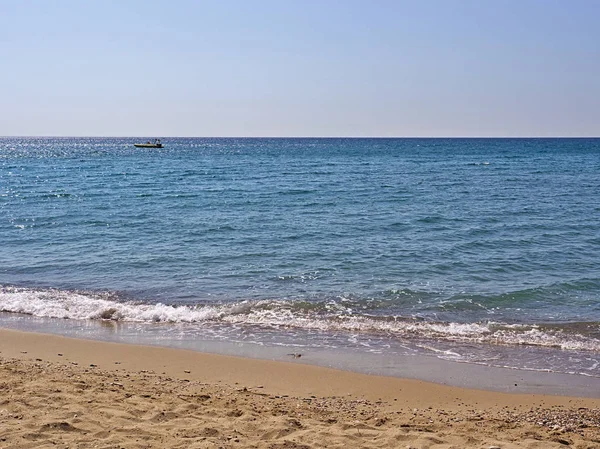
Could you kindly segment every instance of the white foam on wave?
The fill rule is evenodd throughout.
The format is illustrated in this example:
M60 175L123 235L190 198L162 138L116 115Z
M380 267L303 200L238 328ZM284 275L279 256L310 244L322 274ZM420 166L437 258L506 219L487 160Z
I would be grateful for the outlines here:
M131 302L119 302L104 298L98 294L71 292L51 289L47 290L36 290L16 288L1 288L0 293L0 311L26 314L41 317L73 319L85 320L90 319L104 319L139 322L193 322L204 321L218 318L221 312L215 307L194 308L183 306L178 307L162 304L139 304Z
M287 327L299 327L309 329L326 331L331 330L338 330L362 332L371 332L375 331L383 333L400 334L407 336L411 334L417 335L427 331L438 334L460 336L479 336L490 332L489 325L474 323L446 323L419 321L411 321L403 319L389 320L381 320L364 316L349 315L320 317L308 315L298 315L289 309L270 308L266 309L259 308L250 310L248 314L225 315L221 317L223 321L234 324L248 324Z
M136 322L198 323L207 322L241 325L252 325L283 329L290 328L328 332L335 331L361 333L375 333L401 339L435 339L465 343L478 343L500 345L550 347L568 350L579 350L600 352L600 340L558 330L554 331L543 330L536 326L508 325L493 322L473 323L438 322L389 317L385 318L347 313L337 308L328 308L329 313L325 314L302 310L295 310L291 301L246 301L230 304L191 306L184 305L148 304L116 301L106 294L66 291L51 289L38 290L9 287L0 288L0 311L27 314L39 317L60 318L84 320L110 320Z
M536 326L517 324L506 325L494 322L478 323L467 323L419 321L408 320L403 318L391 319L378 319L374 317L350 315L340 316L318 317L308 315L298 316L288 309L273 308L263 309L249 309L247 314L232 315L226 314L221 316L221 321L233 324L247 324L285 328L290 327L322 331L336 331L385 334L398 338L425 338L466 343L478 343L517 346L532 346L600 352L600 340L595 339L576 334L566 334L560 331L555 332L543 331Z
M554 332L542 331L536 326L527 326L520 324L505 325L501 323L490 322L484 323L469 323L414 321L401 318L384 320L373 317L352 315L340 316L318 317L306 315L298 316L288 309L271 308L267 309L258 308L249 310L248 314L234 315L224 314L220 320L233 324L248 324L279 327L291 327L322 331L374 332L400 338L426 338L467 343L481 343L498 345L552 347L567 350L580 350L600 352L600 340L589 338L576 334L566 334L560 331Z
M519 332L500 330L494 333L494 338L498 339L502 344L528 346L539 346L559 348L565 350L573 350L600 351L600 341L596 339L589 339L577 334L571 334L567 335L560 331L553 333L546 332L534 327L530 329Z

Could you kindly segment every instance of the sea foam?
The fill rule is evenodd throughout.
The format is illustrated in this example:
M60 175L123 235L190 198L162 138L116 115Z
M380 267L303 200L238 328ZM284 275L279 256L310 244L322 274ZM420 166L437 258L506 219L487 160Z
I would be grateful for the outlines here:
M320 307L311 310L292 301L276 300L242 301L217 304L173 305L119 300L114 294L46 289L34 289L11 287L2 287L0 291L0 311L31 315L38 317L84 320L105 320L146 323L215 323L243 326L256 326L280 329L297 329L309 331L371 334L386 338L412 340L432 340L489 345L532 346L600 352L600 340L563 329L542 328L538 325L506 324L492 321L472 323L442 322L404 317L385 317L352 313L346 308Z

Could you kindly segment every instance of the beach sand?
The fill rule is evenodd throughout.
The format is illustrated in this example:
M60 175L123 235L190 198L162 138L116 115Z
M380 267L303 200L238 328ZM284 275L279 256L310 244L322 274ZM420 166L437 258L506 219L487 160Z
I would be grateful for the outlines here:
M563 448L568 446L580 449L600 448L600 400L528 394L510 394L451 387L413 380L365 375L303 364L291 357L289 363L231 357L173 349L117 344L0 329L0 448L295 448Z

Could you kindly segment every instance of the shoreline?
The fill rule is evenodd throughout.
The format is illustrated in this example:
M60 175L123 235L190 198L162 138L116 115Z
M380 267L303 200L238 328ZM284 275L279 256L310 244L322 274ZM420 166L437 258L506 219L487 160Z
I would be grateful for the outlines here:
M566 444L588 444L580 447L600 447L600 399L532 394L503 393L442 385L418 380L362 374L300 363L242 358L177 349L102 342L4 329L0 329L0 389L4 393L0 401L0 448L35 447L59 443L74 444L78 447L131 447L226 447L289 448L336 447L431 447L434 439L451 447L539 447L540 441L548 442L542 447L562 447Z
M111 322L82 322L75 320L25 320L14 321L2 319L0 313L0 329L10 329L20 332L48 335L92 341L190 351L196 353L228 356L237 358L309 365L343 371L390 378L413 379L443 385L498 392L524 394L531 393L564 396L600 398L600 377L590 376L579 373L569 373L472 363L419 354L371 353L349 348L338 349L320 348L309 345L298 348L268 344L262 345L232 341L207 340L199 336L195 338L167 338L163 335L151 332L128 331L128 325L123 329ZM299 358L292 357L289 351L301 353Z

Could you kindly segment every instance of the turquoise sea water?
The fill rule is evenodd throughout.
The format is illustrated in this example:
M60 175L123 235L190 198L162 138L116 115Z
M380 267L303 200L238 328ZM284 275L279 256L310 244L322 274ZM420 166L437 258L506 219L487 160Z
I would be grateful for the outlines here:
M600 376L600 139L229 139L181 138L163 139L164 149L135 149L135 138L0 138L0 325L25 328L87 329L99 335L110 322L112 330L156 341L209 341L282 348L289 352L329 350L376 354L391 358L397 355L426 355L464 362Z

